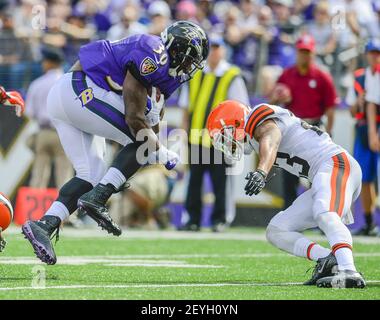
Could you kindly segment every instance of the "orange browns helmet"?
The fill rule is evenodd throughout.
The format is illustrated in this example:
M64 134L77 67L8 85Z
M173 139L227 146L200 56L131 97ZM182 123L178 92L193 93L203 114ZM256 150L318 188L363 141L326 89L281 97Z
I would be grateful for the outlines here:
M8 228L13 219L13 209L12 205L10 201L4 194L0 192L0 232L3 231Z
M239 160L243 153L243 141L246 135L244 130L245 118L250 112L249 108L245 105L235 100L226 100L213 109L209 115L207 121L207 126L214 148L223 152L228 157L235 160Z

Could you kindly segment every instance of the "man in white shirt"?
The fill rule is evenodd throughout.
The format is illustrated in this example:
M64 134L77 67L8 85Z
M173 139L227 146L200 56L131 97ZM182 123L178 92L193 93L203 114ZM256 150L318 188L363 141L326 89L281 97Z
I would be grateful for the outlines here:
M36 121L39 126L39 130L33 139L33 148L35 152L35 157L33 165L30 186L37 188L47 188L50 178L52 164L54 160L55 172L55 182L57 187L61 187L73 174L72 167L63 150L57 133L53 127L47 112L47 97L51 88L58 79L63 75L63 71L61 65L63 58L61 53L52 49L47 49L43 50L43 57L42 66L45 73L30 84L27 94L26 99L27 110L26 115Z
M346 102L350 107L351 115L356 118L354 148L353 155L360 165L362 170L362 183L361 200L365 219L365 223L361 229L351 231L357 235L372 235L374 227L373 220L373 216L375 211L377 194L376 193L375 183L377 176L377 170L378 154L370 149L368 138L367 107L365 100L366 92L370 86L370 94L379 92L371 88L378 83L379 74L378 69L380 58L380 41L376 39L372 39L367 42L365 49L366 57L368 65L366 68L360 68L354 72L354 82L349 90L346 98ZM376 119L377 125L380 123L380 118Z

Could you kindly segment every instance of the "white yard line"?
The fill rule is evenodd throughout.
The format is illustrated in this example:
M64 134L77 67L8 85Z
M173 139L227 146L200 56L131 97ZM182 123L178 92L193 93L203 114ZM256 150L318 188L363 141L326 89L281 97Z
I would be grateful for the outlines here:
M223 259L246 258L260 259L265 258L271 258L275 257L282 258L286 257L300 259L285 253L257 253L235 254L220 254L206 253L204 254L147 254L125 255L120 255L72 256L59 256L57 263L61 265L77 265L100 264L108 266L136 266L159 267L174 267L197 268L219 268L224 267L219 265L195 264L178 259ZM30 256L24 256L12 257L0 256L0 265L34 265L39 264L43 265L44 264L37 259ZM376 253L356 253L355 257L375 258L380 257L380 252Z
M228 286L237 287L251 287L274 286L300 286L304 284L301 282L288 282L278 283L274 282L272 283L192 283L170 284L142 284L120 285L67 285L57 286L35 287L23 286L25 287L0 287L0 291L6 291L29 290L42 290L59 289L57 290L66 289L95 289L99 288L104 289L117 289L140 288L161 288L184 287L230 287ZM366 283L372 284L376 284L380 283L380 280L370 280Z
M264 233L255 233L255 231L238 233L239 232L211 233L213 232L181 232L173 230L163 231L128 230L124 229L122 235L116 239L124 238L125 239L143 239L150 240L163 239L186 240L226 240L249 241L267 241ZM61 233L62 237L79 238L101 238L108 239L113 237L108 235L103 231L99 229L82 229L64 228ZM354 236L354 243L367 244L380 244L380 237L372 237ZM318 234L307 234L310 238L316 241L326 241L325 237ZM7 229L5 234L20 234L20 228L13 226Z

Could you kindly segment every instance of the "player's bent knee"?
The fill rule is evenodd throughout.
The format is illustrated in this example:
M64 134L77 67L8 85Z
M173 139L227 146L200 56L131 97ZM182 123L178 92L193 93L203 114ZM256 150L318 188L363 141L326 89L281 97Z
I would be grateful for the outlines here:
M286 231L279 228L269 223L269 224L266 229L266 238L268 242L277 247L282 234L286 232Z

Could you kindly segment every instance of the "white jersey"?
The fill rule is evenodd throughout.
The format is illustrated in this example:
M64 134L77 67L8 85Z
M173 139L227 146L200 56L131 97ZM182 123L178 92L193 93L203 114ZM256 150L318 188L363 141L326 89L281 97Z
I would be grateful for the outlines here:
M318 169L322 163L345 150L333 142L328 134L322 131L317 127L309 125L306 122L295 116L288 110L274 105L260 104L253 108L246 118L245 123L245 130L250 138L248 144L245 144L245 153L251 153L253 149L259 154L259 145L253 136L254 130L266 120L273 119L281 130L282 136L274 166L279 167L297 176L308 178L311 182Z

